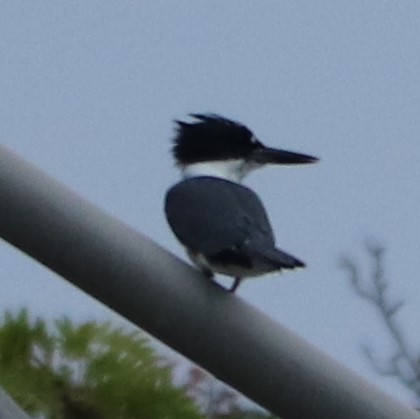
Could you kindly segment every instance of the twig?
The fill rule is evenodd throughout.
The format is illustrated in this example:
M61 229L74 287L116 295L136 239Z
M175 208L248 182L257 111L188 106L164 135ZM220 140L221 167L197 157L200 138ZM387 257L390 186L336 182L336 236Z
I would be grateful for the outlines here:
M396 321L396 315L403 306L405 302L403 300L397 301L392 301L387 293L389 285L385 278L384 265L384 257L385 249L377 245L367 245L367 251L373 262L373 270L371 276L372 289L367 289L366 284L363 280L355 262L348 258L344 259L341 265L348 272L351 284L357 295L371 303L379 312L391 337L396 344L396 349L394 354L386 361L380 362L367 345L362 346L362 351L375 371L379 374L385 376L393 376L400 380L405 386L415 393L418 400L420 400L420 365L418 361L419 355L413 356L400 327Z

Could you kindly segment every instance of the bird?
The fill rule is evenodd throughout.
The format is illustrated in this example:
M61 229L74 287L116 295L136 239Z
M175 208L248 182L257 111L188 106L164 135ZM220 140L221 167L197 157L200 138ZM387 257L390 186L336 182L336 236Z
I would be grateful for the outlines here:
M213 113L191 113L192 122L176 120L176 134L173 140L172 153L176 165L180 170L182 179L168 190L165 197L164 208L167 221L175 236L185 248L190 259L207 277L213 278L216 273L234 277L233 285L227 290L234 294L244 278L256 277L273 272L305 267L305 263L297 258L276 247L274 233L268 215L260 198L253 190L240 183L250 172L268 165L290 165L315 163L319 159L313 156L265 146L246 125Z

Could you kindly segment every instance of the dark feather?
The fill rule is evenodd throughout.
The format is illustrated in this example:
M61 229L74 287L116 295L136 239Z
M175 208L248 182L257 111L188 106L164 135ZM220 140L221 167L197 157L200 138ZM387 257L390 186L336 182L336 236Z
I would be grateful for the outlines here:
M166 195L165 210L168 221L175 235L184 246L196 252L211 255L231 248L253 243L263 246L274 247L274 236L265 210L259 198L253 191L246 187L223 179L211 177L195 177L181 182L172 187Z

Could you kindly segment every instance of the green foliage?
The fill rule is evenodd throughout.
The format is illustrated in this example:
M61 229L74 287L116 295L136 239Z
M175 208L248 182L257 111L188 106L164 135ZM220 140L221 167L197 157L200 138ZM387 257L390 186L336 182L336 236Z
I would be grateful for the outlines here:
M42 319L32 319L25 309L14 315L7 311L0 325L0 386L4 387L24 410L37 417L52 419L150 419L197 419L201 418L224 419L264 419L275 418L265 413L243 409L239 399L240 395L195 366L190 369L186 384L180 389L173 384L173 367L163 358L158 356L149 343L149 339L139 332L127 332L107 324L97 324L91 321L77 326L67 318L60 319L49 327Z
M47 327L46 322L40 319L31 320L26 310L22 310L17 314L6 313L0 327L0 383L28 413L41 417L58 419L83 418L122 419L126 418L167 419L197 419L201 417L191 400L187 398L183 390L176 388L172 382L172 367L151 348L146 337L139 332L129 333L105 323L101 325L91 322L80 325L76 325L66 318L57 321L53 327Z

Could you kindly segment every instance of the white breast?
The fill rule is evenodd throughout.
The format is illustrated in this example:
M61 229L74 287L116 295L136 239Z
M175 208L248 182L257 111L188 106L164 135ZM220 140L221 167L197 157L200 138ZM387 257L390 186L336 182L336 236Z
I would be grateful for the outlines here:
M261 166L260 165L239 159L230 159L232 160L217 161L193 163L194 164L185 165L181 168L183 177L186 178L201 176L212 176L221 178L235 182L240 183L245 176L251 171Z

